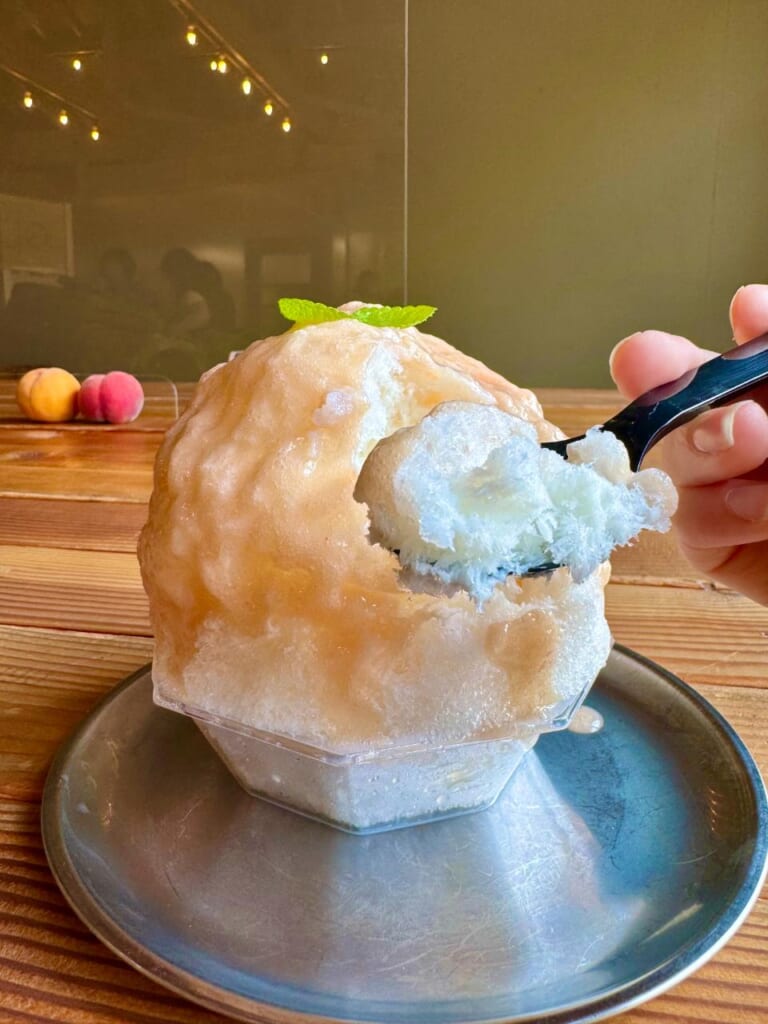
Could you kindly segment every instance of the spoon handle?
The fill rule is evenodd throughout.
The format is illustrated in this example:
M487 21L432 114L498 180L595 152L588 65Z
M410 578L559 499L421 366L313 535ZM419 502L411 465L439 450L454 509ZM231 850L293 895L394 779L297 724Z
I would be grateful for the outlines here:
M722 405L768 379L768 334L764 334L717 357L686 373L676 380L645 393L603 424L603 428L615 434L625 445L628 450L632 469L637 470L647 451L669 432L691 419L705 409Z

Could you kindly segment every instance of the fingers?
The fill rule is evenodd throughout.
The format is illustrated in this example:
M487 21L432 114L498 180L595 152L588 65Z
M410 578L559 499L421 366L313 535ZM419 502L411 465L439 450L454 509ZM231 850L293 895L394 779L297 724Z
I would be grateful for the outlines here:
M753 481L735 480L718 485L700 488L684 488L679 492L680 504L675 520L680 548L690 563L702 573L713 576L720 583L731 588L760 603L768 604L768 481Z
M756 388L752 395L759 401L744 401L707 412L670 434L662 443L664 467L678 486L680 503L674 520L681 548L694 567L757 601L768 605L768 412L758 402L768 405L768 390ZM673 380L718 354L699 348L683 337L647 330L630 336L617 345L610 357L611 374L622 394L630 400L650 389ZM732 301L730 314L734 338L738 344L768 332L768 285L749 285L739 289Z
M664 467L679 487L687 487L709 485L753 472L768 460L768 413L756 402L747 400L706 412L672 433L662 442Z
M716 352L700 348L684 337L653 330L632 334L618 343L610 355L610 370L618 388L625 397L632 399L656 386L671 381L716 355ZM768 332L768 285L750 284L738 289L731 302L730 315L734 339L741 343Z
M706 485L750 473L768 460L768 413L756 401L744 401L702 414L690 423L678 429L662 442L664 466L678 486ZM712 358L716 353L699 348L685 338L656 331L645 331L629 336L616 346L611 356L611 372L620 390L629 398L669 381ZM734 329L753 337L762 330L768 331L768 286L747 286L739 290L732 305Z
M739 344L758 336L768 331L768 286L759 284L751 284L740 288L733 297L730 309L730 316L734 338Z
M673 380L695 367L714 357L717 353L700 348L685 338L658 331L644 331L633 334L619 342L612 351L610 358L610 370L617 387L626 398L632 399L653 388Z
M753 543L749 545L703 549L693 548L681 541L680 546L683 553L690 563L702 573L715 577L720 583L737 591L759 603L768 605L768 574L765 567L768 563L768 541Z
M737 545L768 541L768 481L732 480L706 487L678 489L679 502L675 523L681 542L692 549L719 549Z

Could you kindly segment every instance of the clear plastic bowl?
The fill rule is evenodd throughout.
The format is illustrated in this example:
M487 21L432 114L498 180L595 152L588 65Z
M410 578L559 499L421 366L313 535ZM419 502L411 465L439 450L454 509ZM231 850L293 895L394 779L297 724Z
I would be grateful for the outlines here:
M340 753L303 743L286 736L269 733L222 720L196 708L155 698L157 703L191 717L241 786L251 794L348 832L367 833L390 830L484 809L495 802L526 754L542 733L566 727L588 691L587 686L577 699L553 709L547 721L523 722L501 734L448 745L429 746L416 744Z

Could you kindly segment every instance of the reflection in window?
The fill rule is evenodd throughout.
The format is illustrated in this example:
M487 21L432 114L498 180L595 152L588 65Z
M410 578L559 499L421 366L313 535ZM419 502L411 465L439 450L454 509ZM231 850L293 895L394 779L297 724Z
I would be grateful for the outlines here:
M293 293L336 304L353 297L386 302L402 301L403 255L403 8L390 0L284 0L270 7L247 0L134 0L129 5L116 0L35 0L6 13L0 60L0 221L0 367L62 364L76 373L119 368L189 380L255 338L284 329L275 301Z

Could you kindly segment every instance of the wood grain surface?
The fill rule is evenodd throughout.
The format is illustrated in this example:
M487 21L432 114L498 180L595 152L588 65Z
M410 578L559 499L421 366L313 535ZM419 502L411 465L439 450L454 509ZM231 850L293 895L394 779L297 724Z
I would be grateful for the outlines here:
M40 840L39 803L46 771L54 751L105 693L132 671L151 660L152 645L146 604L134 555L137 536L145 517L155 452L177 409L159 392L137 423L119 429L86 424L36 425L19 420L10 382L0 380L0 1022L75 1022L81 1024L128 1022L200 1024L225 1020L174 995L130 969L89 933L67 906L48 869ZM692 684L733 723L764 770L768 767L768 611L698 576L681 558L671 537L652 535L616 555L607 596L608 617L616 639L668 667ZM617 1018L624 1024L768 1024L768 892L764 891L742 929L713 960L672 990ZM607 418L621 405L615 392L546 390L540 393L550 418L571 435ZM181 388L181 406L189 400L190 387Z

